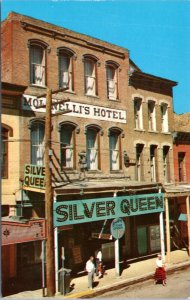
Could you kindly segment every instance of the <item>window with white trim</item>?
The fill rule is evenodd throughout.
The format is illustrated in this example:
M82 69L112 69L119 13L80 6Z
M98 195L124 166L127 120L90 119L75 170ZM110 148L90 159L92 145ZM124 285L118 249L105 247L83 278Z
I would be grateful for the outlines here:
M42 46L34 44L31 44L30 47L30 80L31 84L39 86L45 86L46 82L46 67L45 50Z
M162 125L162 132L167 132L169 131L168 116L168 105L166 103L162 103L161 105L161 109Z
M61 169L66 168L73 168L74 166L74 131L75 127L73 125L67 124L62 124L60 130L60 141L61 147L60 145L61 157Z
M96 61L93 59L85 57L84 60L84 82L85 94L91 96L96 96L97 94L97 87L96 70Z
M156 131L156 117L155 102L151 100L149 100L148 103L148 120L149 130L152 131Z
M121 168L121 153L120 132L118 132L114 130L110 130L109 137L109 142L110 160L110 169L111 171L120 170Z
M136 147L136 180L138 181L142 181L144 180L144 176L143 159L143 153L144 145L142 144L137 144Z
M142 130L143 128L143 120L142 105L142 99L140 98L135 98L134 101L134 113L135 129L137 129Z
M168 146L163 146L163 169L164 181L169 183L170 181L170 168L169 157L169 153L170 147Z
M32 122L31 127L31 164L38 165L42 165L44 164L44 160L45 148L44 144L45 130L45 126L43 122L41 122L35 121L37 122Z
M98 167L99 158L98 160L99 154L99 133L96 128L91 128L93 127L89 128L88 127L86 134L87 155L87 164L88 170L98 170L99 166Z
M156 182L157 180L157 174L158 176L157 171L158 173L157 166L157 146L155 145L150 145L150 166L151 180L152 182Z
M108 64L106 67L107 83L107 95L108 99L113 100L117 100L118 98L118 71L115 65Z
M60 49L59 54L59 87L62 88L68 88L68 91L73 91L73 63L72 54L65 51L61 51Z

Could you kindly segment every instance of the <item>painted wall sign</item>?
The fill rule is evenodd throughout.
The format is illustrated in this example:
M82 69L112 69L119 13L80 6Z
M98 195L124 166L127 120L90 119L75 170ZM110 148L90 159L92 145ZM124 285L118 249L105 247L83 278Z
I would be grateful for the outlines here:
M73 112L67 113L67 115L77 117L87 118L101 120L114 122L125 123L127 122L126 117L126 111L124 110L110 109L112 108L91 105L80 103L69 101L69 102L61 104L54 104L52 107L52 114L68 109L72 111ZM27 95L23 95L22 102L22 109L25 110L36 111L41 112L45 112L46 108L37 108L38 106L45 105L46 103L46 98L41 98L37 99L35 96ZM55 98L53 101L56 102Z
M28 164L26 166L25 164L24 182L24 186L31 187L39 188L40 189L44 189L45 185L45 168L46 167L42 166Z
M140 195L128 196L124 196L94 199L57 202L54 203L54 225L58 227L59 226L70 224L75 224L96 221L108 219L113 219L121 217L125 217L144 214L155 213L164 211L164 198L163 193L158 193L154 194Z
M6 221L2 221L2 245L6 245L20 243L33 241L45 239L45 220L31 220L26 223L10 222Z

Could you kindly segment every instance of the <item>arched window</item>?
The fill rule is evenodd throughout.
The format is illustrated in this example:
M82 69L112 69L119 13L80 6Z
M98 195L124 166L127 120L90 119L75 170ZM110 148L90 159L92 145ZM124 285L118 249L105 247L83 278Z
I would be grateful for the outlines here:
M30 126L31 132L31 164L38 165L43 165L44 163L44 155L45 149L44 144L45 130L45 126L44 122L40 121L35 121L31 122Z
M85 55L83 59L84 63L84 84L85 94L91 96L97 96L97 58L96 58L93 56L91 56Z
M91 125L86 128L86 142L87 150L86 148L87 158L87 164L88 170L97 170L100 168L99 163L99 157L100 153L99 148L100 140L99 142L100 133L102 132L100 127Z
M108 130L109 139L109 143L110 161L110 170L113 171L120 170L121 168L121 136L122 130L116 128L112 128Z
M75 132L77 127L76 124L64 122L59 125L60 137L60 155L61 169L66 168L71 169L75 168Z
M29 43L30 63L30 83L33 85L41 86L45 86L46 84L46 50L48 46L47 44L37 40L30 40Z
M118 64L117 64L113 62L110 61L106 62L106 69L107 87L107 95L108 99L113 100L117 100L118 98Z
M77 57L76 56L74 52L66 48L59 48L58 51L59 70L59 87L62 88L68 88L68 91L73 91L74 89L74 85L73 66L73 58Z

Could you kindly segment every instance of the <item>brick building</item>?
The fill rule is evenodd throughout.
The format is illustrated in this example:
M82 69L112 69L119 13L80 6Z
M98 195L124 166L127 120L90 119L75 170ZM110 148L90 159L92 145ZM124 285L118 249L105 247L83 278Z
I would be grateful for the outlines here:
M2 181L3 190L2 205L6 215L22 215L26 218L45 218L45 201L44 186L38 186L39 182L34 175L38 171L43 173L44 160L45 110L47 87L54 91L67 88L64 92L53 93L51 144L52 148L51 155L54 198L56 202L54 213L56 231L55 236L58 246L56 256L56 271L61 266L61 247L65 249L65 265L75 270L83 269L86 258L101 248L103 253L103 259L108 263L114 260L114 241L110 234L110 223L116 217L123 217L126 225L126 234L120 239L121 255L124 259L143 256L160 251L160 214L164 212L163 193L163 185L175 182L173 163L173 140L172 133L174 129L173 100L173 88L178 83L142 72L130 58L127 49L35 19L12 12L2 23L2 79L5 84L20 88L21 92L16 99L17 113L13 120L8 116L13 114L3 107L3 132L7 132L6 138L12 136L16 139L14 143L6 143L6 153L15 160L17 171L14 175L14 182L10 182L12 162L7 160L7 174ZM39 241L24 244L17 245L18 253L29 250L25 266L29 268L40 260L41 245ZM121 214L118 215L117 203L120 203ZM31 178L24 175L24 171L32 174ZM66 109L70 111L65 114L59 114ZM18 188L22 193L22 197L16 192ZM10 202L15 211L9 210ZM9 102L15 98L10 97Z

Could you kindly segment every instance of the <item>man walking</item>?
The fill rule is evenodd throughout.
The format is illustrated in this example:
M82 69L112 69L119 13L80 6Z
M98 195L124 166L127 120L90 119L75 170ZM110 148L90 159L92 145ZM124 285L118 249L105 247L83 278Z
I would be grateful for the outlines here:
M88 288L93 289L93 283L95 268L94 261L94 257L92 256L91 255L89 259L86 263L86 270L88 273Z

